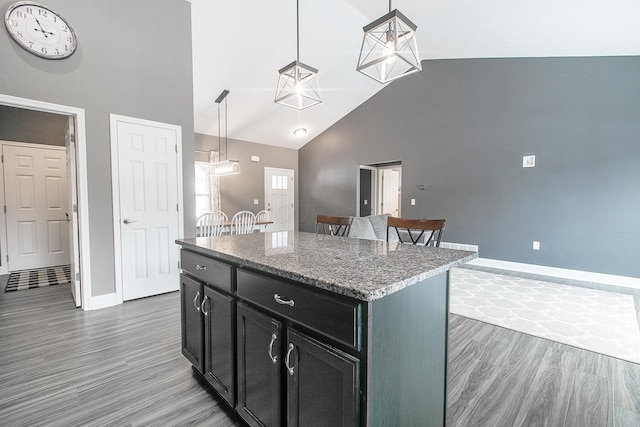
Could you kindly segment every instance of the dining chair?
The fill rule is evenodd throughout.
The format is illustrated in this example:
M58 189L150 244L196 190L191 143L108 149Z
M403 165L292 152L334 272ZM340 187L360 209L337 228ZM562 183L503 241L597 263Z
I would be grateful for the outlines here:
M206 237L218 236L224 234L225 224L228 220L227 215L221 211L211 211L213 212L208 212L201 215L197 218L196 224L199 236Z
M354 217L341 217L322 215L318 214L316 221L316 233L319 233L320 229L325 234L336 236L348 236L349 231Z
M387 217L387 241L389 241L390 228L393 228L400 242L405 243L417 244L427 246L439 247L441 242L442 234L446 223L446 219L412 219L393 217ZM420 241L424 237L423 243Z
M262 210L256 213L256 222L261 222L268 221L270 220L270 216L268 211L264 210Z
M238 211L233 217L231 223L231 234L246 234L253 233L254 228L256 220L256 216L253 212L249 211Z

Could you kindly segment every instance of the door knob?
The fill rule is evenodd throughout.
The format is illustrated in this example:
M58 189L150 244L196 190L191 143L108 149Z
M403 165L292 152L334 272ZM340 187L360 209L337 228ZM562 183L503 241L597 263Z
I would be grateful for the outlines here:
M128 224L133 223L138 221L134 220L124 219L123 222L124 224Z

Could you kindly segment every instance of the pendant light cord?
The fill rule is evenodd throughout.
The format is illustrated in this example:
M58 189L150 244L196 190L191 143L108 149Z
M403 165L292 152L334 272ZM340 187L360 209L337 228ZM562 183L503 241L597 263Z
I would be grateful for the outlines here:
M228 120L228 108L227 99L225 96L225 160L228 160L228 136L227 132L228 124L227 118Z
M220 103L218 103L217 113L218 123L218 161L221 161L221 129L220 110Z
M296 58L299 63L299 50L300 45L299 40L299 0L296 0L296 19L297 25L296 29L297 39L297 56Z
M389 0L389 12L393 11L392 10L392 0Z

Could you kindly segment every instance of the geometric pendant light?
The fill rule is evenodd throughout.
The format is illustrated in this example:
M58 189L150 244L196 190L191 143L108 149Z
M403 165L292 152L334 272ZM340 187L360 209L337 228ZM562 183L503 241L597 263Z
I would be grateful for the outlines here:
M415 35L417 26L397 10L391 10L391 0L389 0L389 12L363 28L364 35L358 63L357 70L379 82L385 83L422 70Z
M229 93L228 89L223 91L215 101L218 105L218 145L219 161L213 161L213 156L211 156L208 171L208 175L213 176L220 176L231 175L240 173L240 166L238 161L234 160L228 160L228 149L227 126L227 102L226 98ZM225 146L224 161L221 150L221 133L220 128L221 124L220 115L220 105L223 100L225 101Z
M318 70L299 61L299 0L296 0L297 44L297 59L279 70L279 78L274 102L301 110L322 102L320 97L320 93L317 75Z

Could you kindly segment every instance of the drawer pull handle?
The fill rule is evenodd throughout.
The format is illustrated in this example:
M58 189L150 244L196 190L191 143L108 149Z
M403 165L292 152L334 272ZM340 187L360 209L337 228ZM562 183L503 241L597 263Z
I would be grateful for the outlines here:
M292 307L295 305L294 300L285 300L278 294L274 294L274 300L279 304L284 305L288 305Z
M196 270L201 270L206 271L207 267L199 264L196 265Z
M290 357L292 352L295 346L291 343L289 343L289 345L286 357L285 364L289 375L293 376L294 374L294 367L290 365Z
M200 312L200 304L197 302L200 295L199 291L198 291L193 301L194 308L199 312Z
M271 339L268 350L268 354L273 364L276 364L277 362L278 356L273 356L272 351L274 342L276 341L277 337L278 336L274 333L273 332Z
M201 306L201 310L205 317L207 317L209 313L209 312L206 311L205 308L207 300L209 297L205 295L205 296L202 302Z

